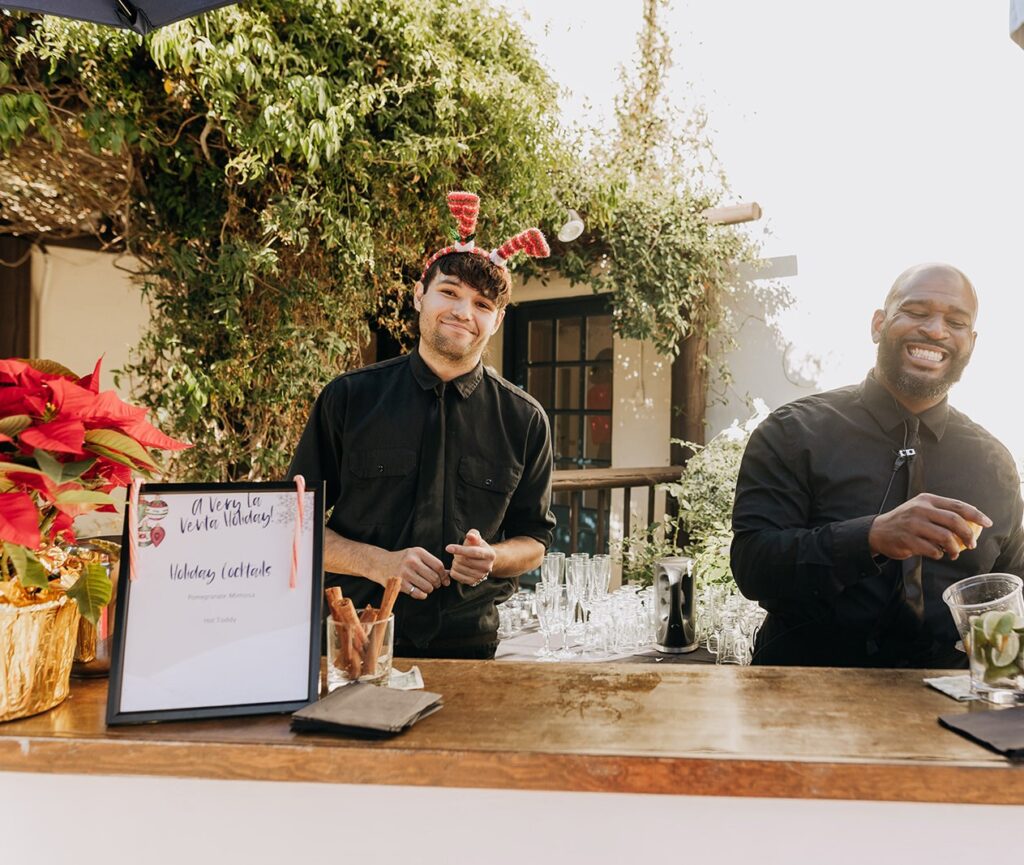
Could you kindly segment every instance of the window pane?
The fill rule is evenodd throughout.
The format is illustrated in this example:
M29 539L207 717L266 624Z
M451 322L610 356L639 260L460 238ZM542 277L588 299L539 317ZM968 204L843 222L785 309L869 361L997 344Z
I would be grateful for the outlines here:
M555 407L562 409L580 409L580 378L581 370L577 367L572 368L560 368L556 370L556 400Z
M529 369L527 391L546 408L552 408L553 369L549 367L534 367Z
M600 464L610 464L611 456L612 427L611 423L612 419L610 415L586 415L585 420L585 457L589 460L596 461Z
M557 319L557 360L565 361L580 360L581 318L576 318Z
M580 417L575 415L557 415L555 419L554 441L555 463L558 468L575 468L579 450Z
M528 333L528 361L533 362L552 360L552 319L542 319L529 322Z
M596 363L587 367L588 376L586 398L586 408L591 410L612 409L612 369L610 365Z
M611 315L597 315L586 318L587 328L587 358L611 362L613 358L612 353L612 338Z

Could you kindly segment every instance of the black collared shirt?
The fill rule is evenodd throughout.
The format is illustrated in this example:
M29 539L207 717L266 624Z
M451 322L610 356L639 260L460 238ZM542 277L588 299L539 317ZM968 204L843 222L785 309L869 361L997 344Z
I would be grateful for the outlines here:
M327 525L343 537L393 551L414 546L424 547L449 566L452 559L443 546L462 542L468 530L475 528L489 544L517 536L531 537L548 547L555 522L549 506L552 463L550 433L546 414L536 400L482 365L445 385L415 353L340 375L325 387L316 402L289 469L289 478L301 473L308 482L326 481L326 504L331 510ZM436 590L423 601L401 595L396 606L396 636L424 647L435 640L452 641L497 633L496 605L514 591L513 580L491 578L474 588L456 583ZM379 603L382 589L376 583L354 576L328 575L328 585L340 585L357 606ZM421 472L442 460L443 502L440 515L422 493ZM432 449L428 424L436 422L438 401L445 411L443 449ZM434 530L423 538L424 528L442 527L440 540Z
M884 635L888 644L876 658L870 652L871 639L900 572L900 562L872 559L867 537L874 516L897 506L907 498L907 467L894 471L897 452L904 444L906 411L871 374L860 384L796 400L775 411L751 434L739 473L733 518L732 570L743 594L758 601L770 614L758 642L761 662L848 666L945 666L966 664L965 656L950 651L959 637L941 594L946 587L965 576L990 572L1024 573L1024 535L1020 480L1012 457L995 438L945 401L921 414L918 451L923 461L925 491L971 503L992 519L994 525L982 532L976 549L962 552L956 561L924 559L925 629L912 646L902 645L902 634Z

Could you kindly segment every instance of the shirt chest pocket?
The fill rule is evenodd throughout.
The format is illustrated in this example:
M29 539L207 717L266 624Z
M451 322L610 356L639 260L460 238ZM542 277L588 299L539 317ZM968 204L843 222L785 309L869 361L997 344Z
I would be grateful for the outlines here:
M456 508L461 530L477 529L485 539L497 536L511 497L517 486L522 474L522 468L518 466L501 465L476 457L464 456L459 459L456 493Z
M350 473L360 481L386 480L393 483L395 479L411 475L416 465L416 454L412 449L395 448L391 449L376 449L352 452L348 460Z
M410 512L415 496L417 454L413 449L392 448L352 451L348 456L348 471L342 497L343 513L348 521L364 526L402 524Z

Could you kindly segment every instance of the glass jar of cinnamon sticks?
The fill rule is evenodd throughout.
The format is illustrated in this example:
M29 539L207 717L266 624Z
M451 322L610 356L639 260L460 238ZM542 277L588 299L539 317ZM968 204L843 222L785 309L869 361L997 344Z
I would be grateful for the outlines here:
M381 607L377 609L371 606L360 611L356 610L351 600L342 596L340 589L330 587L325 594L330 613L326 623L327 647L327 691L331 692L337 688L355 681L386 686L389 681L392 667L394 638L394 618L392 611L401 583L396 577L386 585Z

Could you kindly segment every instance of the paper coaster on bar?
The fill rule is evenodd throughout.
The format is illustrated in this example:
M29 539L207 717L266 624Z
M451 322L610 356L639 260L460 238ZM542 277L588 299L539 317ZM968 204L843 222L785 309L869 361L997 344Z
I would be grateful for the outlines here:
M973 701L980 699L971 689L971 683L969 673L964 675L924 678L923 683L960 702Z
M442 695L424 691L402 691L360 683L354 683L337 689L319 701L292 714L291 727L298 732L328 732L343 735L378 738L398 734L442 707Z

